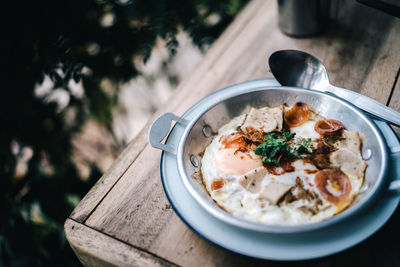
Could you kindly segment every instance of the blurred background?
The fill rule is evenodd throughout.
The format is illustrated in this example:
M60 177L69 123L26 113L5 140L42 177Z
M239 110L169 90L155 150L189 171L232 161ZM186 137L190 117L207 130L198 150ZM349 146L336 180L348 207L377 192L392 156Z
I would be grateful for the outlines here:
M139 1L127 0L112 1L94 0L45 0L41 1L8 1L3 4L3 23L4 29L1 43L2 81L0 112L1 127L0 142L0 266L71 266L80 265L64 237L63 224L66 218L81 199L108 168L126 145L142 128L155 109L165 101L183 77L194 69L207 49L243 7L248 0L176 0L172 1L154 0Z

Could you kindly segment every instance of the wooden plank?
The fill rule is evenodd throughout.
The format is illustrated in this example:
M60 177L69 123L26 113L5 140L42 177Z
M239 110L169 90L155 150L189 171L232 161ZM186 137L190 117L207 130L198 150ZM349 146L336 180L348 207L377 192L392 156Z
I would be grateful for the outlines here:
M387 93L390 92L394 85L398 72L396 71L400 69L400 21L398 20L393 21L387 34L386 39L378 49L377 56L373 59L370 60L371 64L368 69L368 74L362 84L361 87L360 93L367 95L386 105L389 97ZM375 34L379 36L379 33Z
M91 189L79 203L72 212L69 217L79 222L84 222L85 220L95 208L96 206L104 197L133 161L140 153L143 148L143 141L139 140L144 138L141 134L141 136L137 138L139 142L132 141L116 160L113 164L107 171Z
M267 58L275 50L291 48L307 51L322 59L328 70L333 84L362 92L382 102L386 102L390 94L398 65L399 48L394 45L400 43L400 36L397 31L400 23L385 15L378 14L367 8L360 8L352 12L322 35L314 38L292 39L280 33L276 25L276 1L266 1L256 0L251 2L208 52L201 64L179 87L167 105L163 106L157 113L171 111L179 115L201 98L218 89L234 83L272 76L268 73ZM187 228L174 213L165 197L160 183L159 170L159 151L146 146L149 123L145 128L123 153L113 167L90 192L75 210L71 216L98 230L134 246L180 265L224 265L263 264L273 266L281 264L259 261L227 252L204 241ZM327 258L320 261L308 262L315 266L330 266L333 258ZM115 246L112 241L106 246ZM365 27L367 17L369 27ZM78 249L85 250L83 245ZM380 88L378 94L376 88Z
M149 254L101 233L71 219L67 219L64 226L67 239L75 253L83 265L88 266L108 266L112 265L117 266L175 266L169 262Z
M400 69L399 67L397 74L397 78L390 101L389 100L388 106L400 112ZM393 126L392 128L394 129L398 137L400 138L400 127Z

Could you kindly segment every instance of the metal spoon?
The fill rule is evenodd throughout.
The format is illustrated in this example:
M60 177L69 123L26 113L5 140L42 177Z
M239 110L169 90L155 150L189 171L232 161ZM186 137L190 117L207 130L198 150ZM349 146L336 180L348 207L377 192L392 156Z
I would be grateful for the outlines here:
M272 54L269 59L269 66L275 78L283 85L317 90L331 93L348 101L377 118L385 121L400 127L400 113L366 96L360 94L353 91L333 86L329 82L327 71L321 61L309 54L301 51L293 50L280 50Z

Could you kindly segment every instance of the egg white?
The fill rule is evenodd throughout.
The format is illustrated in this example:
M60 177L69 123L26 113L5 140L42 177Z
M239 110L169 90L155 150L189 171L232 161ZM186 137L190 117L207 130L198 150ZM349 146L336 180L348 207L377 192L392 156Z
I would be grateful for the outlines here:
M317 214L313 214L300 210L299 207L310 205L307 200L301 199L280 206L271 204L268 200L260 198L260 193L253 193L245 189L239 182L240 174L232 173L228 175L219 171L215 163L215 154L225 146L220 141L230 134L237 132L238 126L241 126L247 115L243 114L233 119L218 130L218 135L216 135L206 149L202 158L201 165L201 171L204 184L211 197L215 200L218 205L233 215L247 220L270 225L295 225L316 222L329 218L339 211L335 206L324 199L315 186L314 180L317 169L313 164L300 159L293 162L294 172L288 172L281 175L275 175L267 173L262 180L261 185L264 187L274 181L292 186L296 186L296 178L300 178L305 189L312 191L318 195L322 201ZM314 112L311 120L297 127L290 128L292 133L296 133L296 137L310 138L314 141L320 137L314 129L316 121L320 119ZM358 194L364 180L345 173L348 175L352 188L350 195L354 197ZM213 181L223 178L224 184L222 188L215 190L211 188ZM252 157L260 157L253 154Z

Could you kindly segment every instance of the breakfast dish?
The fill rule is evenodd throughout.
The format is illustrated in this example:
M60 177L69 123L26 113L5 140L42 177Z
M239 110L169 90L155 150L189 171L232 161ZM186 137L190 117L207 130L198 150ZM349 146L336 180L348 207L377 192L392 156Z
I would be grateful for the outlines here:
M217 205L233 215L247 220L270 225L296 225L317 222L331 217L347 208L358 194L362 186L367 165L361 156L361 140L359 134L345 129L340 121L324 118L316 113L305 103L297 103L290 107L283 105L274 107L252 108L249 113L240 115L221 127L205 150L201 162L201 175L204 186Z
M374 188L373 180L380 175L375 173L370 179L373 168L378 165L373 157L378 151L377 149L371 158L365 159L369 166L364 178L363 193L360 193L356 203L352 203L351 207L330 219L315 223L284 227L256 223L233 216L221 217L227 214L215 205L203 205L210 202L206 197L203 203L200 198L207 194L199 176L195 178L191 176L185 179L179 167L179 160L174 153L162 152L160 169L163 188L172 207L176 213L196 234L212 243L239 254L262 259L291 261L292 260L307 260L330 255L354 246L369 237L384 225L396 210L399 202L399 196L394 194L389 197L375 197L372 205L368 205L368 209L358 210L359 206L370 190ZM189 110L181 117L187 121L198 120L198 115L207 110L215 103L214 99L220 99L229 96L252 92L261 88L276 87L280 85L272 78L248 82L224 89L203 99ZM383 121L373 121L382 132L385 141L389 147L399 146L399 141L391 128ZM172 129L166 141L168 146L175 146L181 142L185 142L188 138L181 140L187 128L178 125ZM357 120L348 119L344 116L339 115L336 109L329 113L321 111L325 118L339 118L344 125L352 129L359 129ZM367 137L372 135L365 129L359 131L363 141L362 146L363 152L367 151L371 143ZM399 164L392 164L383 178L399 177L400 169ZM207 144L195 143L200 147L189 151L184 156L196 155L211 143L211 138L206 137ZM295 90L299 98L293 99L285 95L288 102L299 101L307 102L309 97L301 97L303 91ZM286 89L279 87L279 101L273 100L273 95L268 94L268 101L279 103L282 93ZM201 127L205 123L212 126L213 119L209 119L200 122ZM321 110L318 102L314 98L313 107L317 110ZM219 111L215 116L226 116L225 108ZM188 182L193 182L195 191L191 192ZM195 172L201 167L199 163L199 167L189 170L188 174ZM242 105L238 106L238 112L244 108L244 100ZM330 108L324 100L323 108ZM197 196L192 192L200 192ZM355 215L353 207L358 211ZM347 219L350 213L352 219Z

